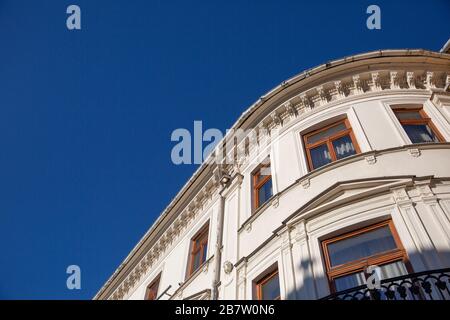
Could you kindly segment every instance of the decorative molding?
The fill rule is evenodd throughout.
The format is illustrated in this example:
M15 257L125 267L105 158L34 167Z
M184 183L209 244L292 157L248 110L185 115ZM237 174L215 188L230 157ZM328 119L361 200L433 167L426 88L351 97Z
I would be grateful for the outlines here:
M412 205L412 202L404 186L400 187L391 189L392 195L393 195L393 199L399 206Z
M354 94L360 94L364 93L363 87L362 85L361 76L358 74L352 77L354 89Z
M370 87L372 91L378 91L382 90L381 84L380 81L380 76L379 72L372 72L371 75L371 79L372 81Z
M299 222L295 224L293 231L293 238L294 242L303 242L305 241L307 237L306 228L306 221L304 220L300 220Z
M415 183L416 189L420 195L421 198L424 203L437 203L437 198L431 188L431 180L424 180L422 181L416 181Z
M267 135L271 135L271 130L288 125L290 122L295 120L298 116L304 117L318 107L322 108L338 101L348 99L355 95L370 94L394 91L394 92L421 91L439 90L442 90L448 81L450 83L450 74L445 71L436 71L396 69L394 70L382 70L358 73L330 81L311 88L296 95L283 102L264 118L260 122L254 130L249 133L249 136L255 135L254 131L258 132L257 137L258 144L265 141ZM245 157L250 157L251 150L255 148L254 143L244 147L250 151L245 153ZM250 141L244 138L239 144L246 145Z
M285 109L292 119L298 116L298 112L297 110L292 103L288 101L288 102L285 103L284 106Z
M420 150L417 148L410 148L412 149L408 149L409 154L414 157L419 157L421 154Z
M415 75L414 72L408 71L406 74L406 80L409 88L412 89L416 89L415 79Z
M390 74L390 89L394 90L399 89L400 89L398 73L397 71L391 71Z
M436 77L434 72L429 71L427 72L426 73L426 77L425 75L426 80L425 81L425 85L428 90L435 88L436 88Z
M207 260L207 261L204 265L202 269L203 274L204 273L207 273L209 268L210 260Z
M366 162L370 165L372 165L376 163L377 162L376 157L375 155L369 155L365 157Z
M336 95L336 99L341 99L346 97L346 94L344 86L341 80L339 80L334 82Z
M304 178L306 179L301 180L301 183L300 181L301 186L305 189L309 188L310 184L310 179L308 178Z
M223 263L223 269L225 273L226 274L230 274L232 271L234 267L234 265L228 260Z
M274 208L277 208L279 205L279 196L277 195L276 194L273 198L271 203Z

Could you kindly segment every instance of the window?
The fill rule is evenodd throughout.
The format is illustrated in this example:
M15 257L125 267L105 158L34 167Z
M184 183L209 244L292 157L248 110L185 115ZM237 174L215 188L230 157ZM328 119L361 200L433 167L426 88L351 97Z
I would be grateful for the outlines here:
M160 273L148 286L146 291L145 300L156 300L158 296L157 297L159 285L160 279Z
M253 209L256 209L260 207L271 198L273 194L271 174L271 170L270 163L264 163L259 166L253 173Z
M187 276L192 275L206 260L207 249L208 243L208 239L209 223L208 223L192 238L191 243L190 255Z
M261 279L256 282L256 294L258 300L279 300L280 298L279 276L278 269L276 268L262 277Z
M334 161L359 153L360 151L350 125L347 119L345 119L332 124L304 135L304 142L307 155L308 163L310 170L316 169Z
M422 143L443 142L444 140L435 127L422 108L417 108L415 109L395 109L393 110L397 118L410 139L412 143Z
M324 254L328 278L332 292L336 292L359 286L366 283L366 278L371 275L366 273L367 266L379 266L378 275L380 279L392 278L398 276L408 274L411 270L409 266L406 254L401 244L391 220L380 223L321 242Z

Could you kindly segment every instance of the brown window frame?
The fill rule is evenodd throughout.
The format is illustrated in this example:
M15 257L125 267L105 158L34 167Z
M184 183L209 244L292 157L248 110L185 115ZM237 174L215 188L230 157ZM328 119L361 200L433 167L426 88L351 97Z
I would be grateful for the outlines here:
M349 135L353 145L355 149L356 154L362 153L361 152L355 136L353 132L352 128L347 118L337 121L308 133L303 135L303 139L308 162L308 166L310 171L317 169L313 167L312 159L311 157L310 150L323 144L326 144L329 151L331 159L331 163L338 160L333 146L332 141L347 135ZM312 144L308 143L308 138L311 136L324 131L342 123L344 123L346 129L338 132L332 135L322 139Z
M403 129L410 140L411 140L405 130L403 125L427 125L432 131L439 141L440 142L445 142L444 138L436 127L423 109L423 107L417 108L394 108L392 109L397 119L402 126ZM409 113L412 112L418 112L422 119L400 119L397 117L397 113Z
M366 273L366 268L371 265L382 265L397 261L402 261L407 269L408 273L413 273L413 270L408 258L406 251L401 242L392 220L390 219L378 223L333 237L322 241L322 250L324 258L329 285L332 293L336 292L334 280L336 278L359 272L363 272L367 278L370 275ZM396 249L380 253L336 266L332 268L328 250L328 244L353 237L388 225L398 249Z
M160 284L161 273L160 273L155 277L157 278L153 279L147 287L145 295L145 300L155 300L158 298L159 282ZM156 290L152 288L155 286L156 286Z
M275 268L268 272L260 279L255 283L256 289L256 294L257 300L263 300L262 291L263 286L270 280L277 275L279 276L279 272L278 267L275 267ZM281 289L280 291L280 295L276 298L273 300L281 300ZM279 288L280 287L280 283L278 283Z
M187 273L187 277L191 276L194 272L198 270L202 264L206 261L206 254L203 249L205 245L208 246L209 226L209 222L207 222L194 236L191 240L189 255L189 260ZM194 267L195 256L198 252L200 255L199 261L200 261L199 265L195 270ZM201 240L199 245L197 245L198 240Z
M258 166L253 172L252 175L252 179L253 201L253 212L264 204L259 205L259 191L268 180L272 179L272 175L267 175L262 178L258 183L258 179L260 175L261 169L264 168L271 167L271 165L270 161L267 163L263 163L259 165ZM272 190L272 197L273 195L273 189ZM272 188L273 188L273 184L272 183Z

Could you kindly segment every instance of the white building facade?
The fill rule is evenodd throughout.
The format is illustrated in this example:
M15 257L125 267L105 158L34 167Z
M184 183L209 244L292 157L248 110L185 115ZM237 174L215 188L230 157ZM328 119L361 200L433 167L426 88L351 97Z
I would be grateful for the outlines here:
M232 129L242 129L245 133L236 136L229 134L195 173L96 296L95 299L274 299L373 298L377 291L382 298L449 298L450 238L450 53L419 50L386 50L357 55L328 63L306 71L284 82L262 97L239 118ZM216 161L223 150L228 154L228 161ZM367 286L374 278L376 283L375 291Z

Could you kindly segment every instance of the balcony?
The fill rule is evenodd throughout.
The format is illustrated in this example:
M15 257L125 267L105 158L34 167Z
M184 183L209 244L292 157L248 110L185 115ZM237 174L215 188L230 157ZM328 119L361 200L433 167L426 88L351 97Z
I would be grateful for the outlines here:
M434 270L410 274L403 276L381 280L379 289L369 289L367 285L363 285L342 291L334 293L323 298L320 300L450 300L450 268Z

